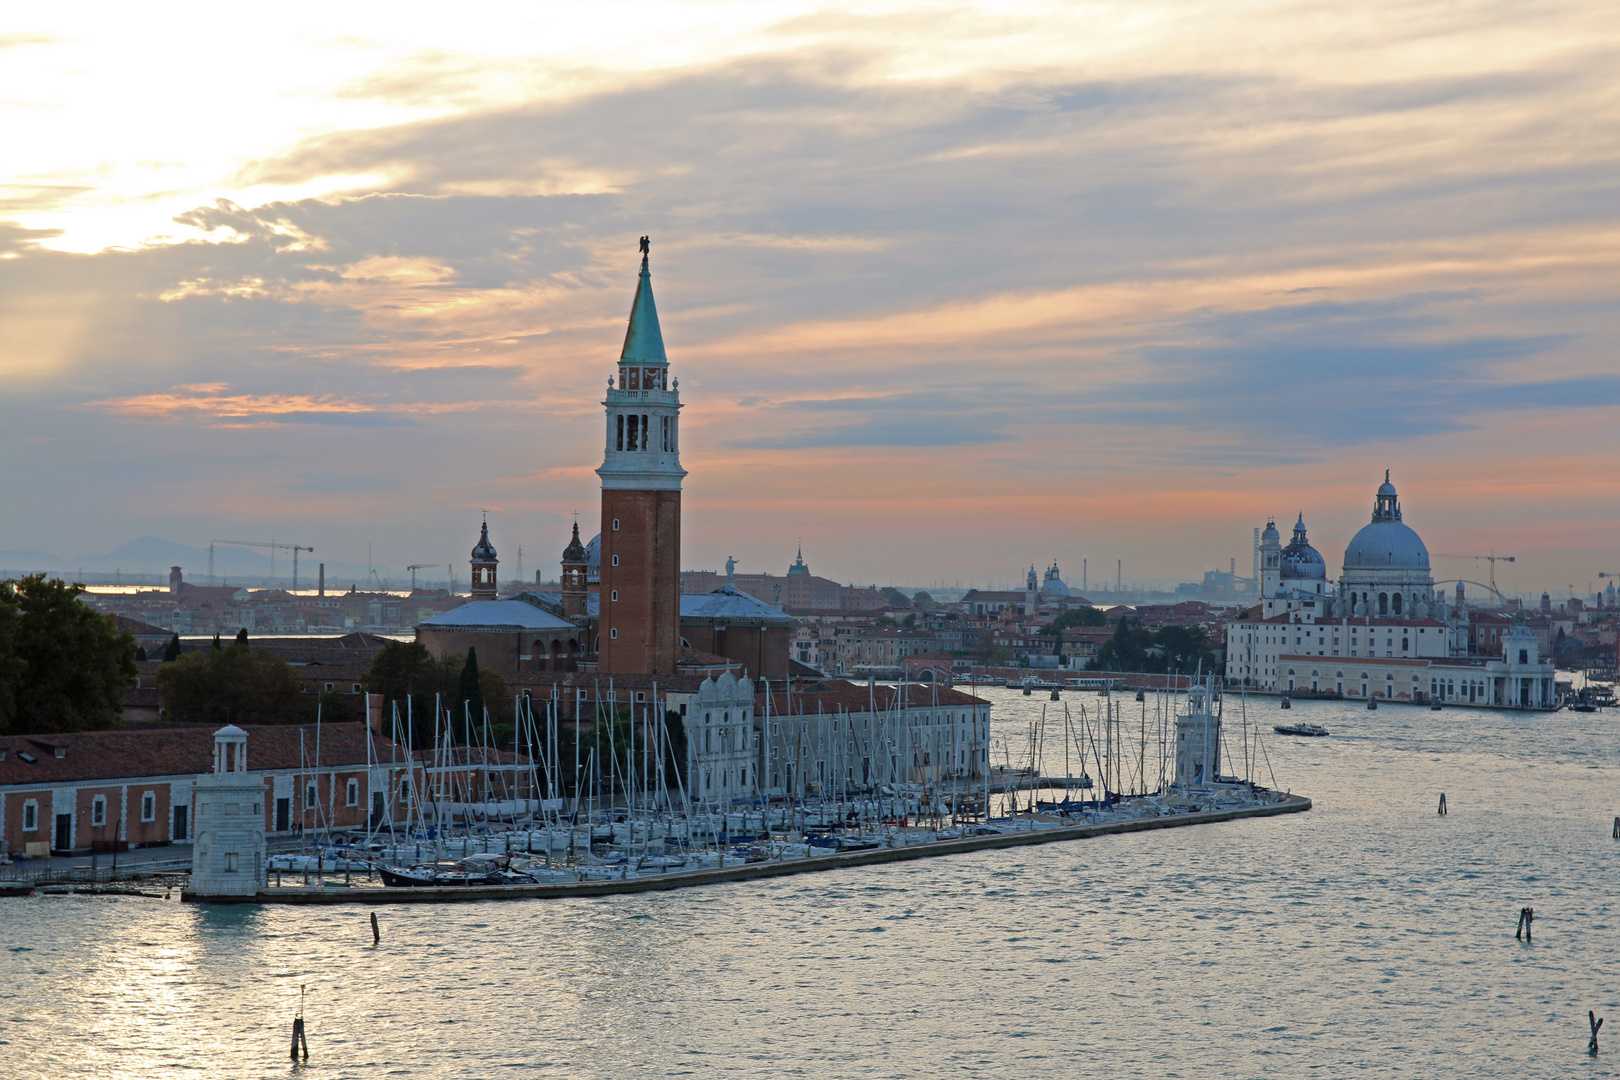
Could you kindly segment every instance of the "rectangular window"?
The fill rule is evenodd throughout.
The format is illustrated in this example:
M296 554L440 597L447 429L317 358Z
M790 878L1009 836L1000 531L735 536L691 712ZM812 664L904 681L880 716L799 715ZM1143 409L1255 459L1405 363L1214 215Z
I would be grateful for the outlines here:
M670 418L666 416L662 420L662 450L667 453L672 451L670 434L671 432L671 425Z
M93 826L102 826L106 824L106 797L97 795L92 801L91 822Z
M141 822L154 822L156 815L156 802L155 793L149 791L143 793L141 799Z
M311 809L318 807L318 794L316 784L310 783L306 789L306 808Z
M23 806L23 831L27 832L38 831L38 805L36 800L26 800Z
M640 418L633 414L627 417L627 428L626 449L633 451L638 449L639 440L638 429Z
M225 855L225 872L237 872L238 866L238 853L234 852L227 852Z
M640 426L641 430L640 439L640 450L647 450L649 447L649 419L647 415L642 415L640 419Z
M616 449L621 451L625 449L625 417L621 414L616 416L617 432L617 436Z
M346 805L350 807L355 807L359 805L359 787L358 780L354 779L350 779L347 783L346 790Z

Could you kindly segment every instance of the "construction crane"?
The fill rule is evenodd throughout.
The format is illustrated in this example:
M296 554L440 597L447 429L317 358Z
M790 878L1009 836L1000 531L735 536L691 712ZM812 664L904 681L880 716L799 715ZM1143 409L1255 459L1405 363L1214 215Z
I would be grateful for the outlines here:
M1489 580L1489 588L1500 598L1502 594L1497 590L1494 575L1495 565L1498 561L1511 563L1516 561L1516 557L1496 554L1492 552L1484 555L1470 554L1450 554L1436 553L1434 557L1469 559L1488 562L1490 567Z
M411 588L413 592L416 590L416 571L421 569L436 568L439 564L411 564L406 568L411 574Z
M296 592L298 577L298 559L300 551L313 553L314 547L273 541L261 542L230 540L211 540L209 551L209 576L210 584L214 584L214 567L215 545L267 548L270 550L271 569L271 578L274 579L275 551L278 548L291 550L293 554L293 570L292 591Z

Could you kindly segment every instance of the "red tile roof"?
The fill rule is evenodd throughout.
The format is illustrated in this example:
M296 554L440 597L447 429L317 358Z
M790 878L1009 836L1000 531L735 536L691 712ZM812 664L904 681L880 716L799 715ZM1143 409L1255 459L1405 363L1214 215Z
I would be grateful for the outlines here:
M212 769L214 725L200 725L146 730L122 730L0 737L0 786L39 786L90 781L202 773ZM247 760L251 771L297 769L302 762L313 767L316 749L316 725L253 726L243 728L248 734ZM367 762L366 729L361 722L321 725L319 746L321 767L363 765ZM372 732L372 761L390 760L390 740ZM303 737L303 759L300 755L300 733ZM57 747L64 751L64 757L55 757ZM404 760L402 748L394 756Z

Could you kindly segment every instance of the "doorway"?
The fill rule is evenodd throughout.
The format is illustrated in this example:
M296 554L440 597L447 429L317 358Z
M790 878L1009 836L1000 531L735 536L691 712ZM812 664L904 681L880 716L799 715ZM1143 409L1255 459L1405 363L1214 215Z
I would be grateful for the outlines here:
M177 842L186 840L188 836L188 815L189 807L185 805L178 805L173 808L173 840Z
M73 817L71 813L63 813L55 815L55 840L53 846L53 851L68 853L72 848L72 831Z
M275 819L274 832L287 832L290 827L290 798L277 798L275 804Z

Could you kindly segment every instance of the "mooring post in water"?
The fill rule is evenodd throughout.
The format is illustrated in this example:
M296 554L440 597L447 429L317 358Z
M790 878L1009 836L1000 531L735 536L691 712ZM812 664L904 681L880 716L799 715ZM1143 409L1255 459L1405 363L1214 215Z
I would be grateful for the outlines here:
M1445 793L1440 793L1438 808L1438 814L1442 816L1447 815L1447 802Z
M1599 1053L1598 1040L1598 1034L1604 1021L1600 1018L1596 1018L1593 1011L1589 1009L1589 1023L1591 1031L1588 1047L1588 1053L1594 1056Z
M373 937L373 941L374 947L380 943L380 931L377 917L374 911L370 916L370 920Z
M1614 818L1613 833L1613 839L1620 839L1620 815Z
M1520 910L1518 926L1516 930L1516 939L1521 939L1527 942L1532 941L1532 925L1534 917L1534 910L1530 907L1525 907Z
M304 1022L304 1006L305 986L301 983L300 990L300 1003L293 1025L290 1058L295 1062L300 1061L300 1049L302 1052L302 1060L307 1062L308 1056L307 1041L305 1037Z

